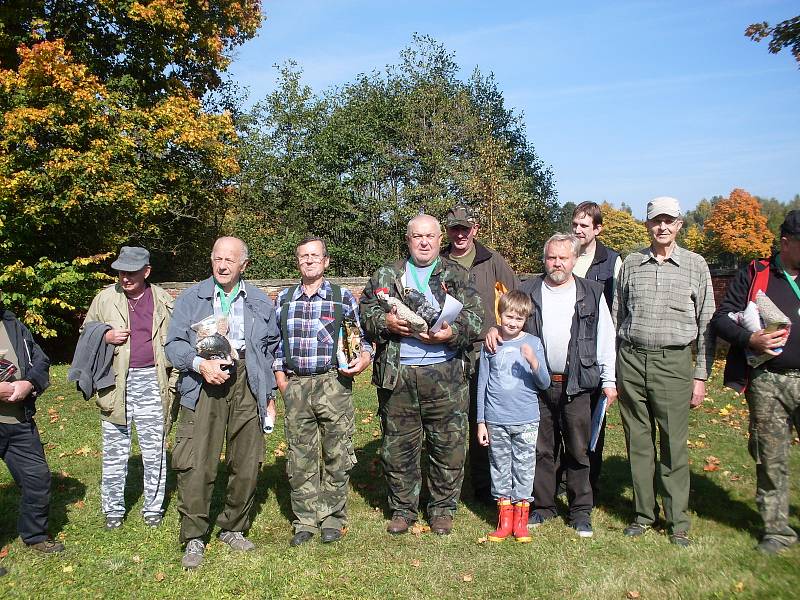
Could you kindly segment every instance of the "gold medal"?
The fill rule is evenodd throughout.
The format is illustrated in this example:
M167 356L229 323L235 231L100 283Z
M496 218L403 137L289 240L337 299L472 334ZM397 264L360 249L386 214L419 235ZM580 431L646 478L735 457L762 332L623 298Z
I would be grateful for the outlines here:
M217 320L217 331L221 336L226 336L229 330L229 325L227 317L222 317Z

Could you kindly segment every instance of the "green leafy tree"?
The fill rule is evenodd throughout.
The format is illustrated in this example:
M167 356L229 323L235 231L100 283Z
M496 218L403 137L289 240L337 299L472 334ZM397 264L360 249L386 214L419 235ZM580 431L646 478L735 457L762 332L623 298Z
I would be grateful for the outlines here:
M800 69L800 15L783 21L771 27L767 22L752 24L745 30L745 35L755 41L759 42L766 38L771 38L769 42L768 47L770 53L776 54L785 48L789 48Z
M603 231L598 237L602 243L618 252L624 256L635 250L649 246L650 242L647 230L643 223L637 220L627 211L614 208L610 203L604 202L601 206L603 217Z

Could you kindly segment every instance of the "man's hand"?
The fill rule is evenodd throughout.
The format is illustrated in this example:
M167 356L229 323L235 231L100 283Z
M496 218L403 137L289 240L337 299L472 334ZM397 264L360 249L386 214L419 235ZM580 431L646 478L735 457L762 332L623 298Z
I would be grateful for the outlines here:
M112 328L106 332L104 336L104 340L109 344L116 345L123 345L128 340L130 333L130 329L114 329Z
M9 403L13 403L23 401L33 390L33 386L29 381L22 380L18 381L0 383L0 400Z
M7 382L0 382L0 401L7 402L13 395L15 391L14 387L11 383Z
M692 396L690 402L690 408L695 408L699 406L703 403L705 396L705 380L694 379Z
M288 385L288 377L284 371L275 371L276 384L278 388L283 396L285 390Z
M502 345L502 338L500 334L499 328L496 326L492 326L487 332L485 337L484 344L487 349L490 353L495 353L498 347Z
M480 446L487 447L491 444L490 443L488 431L485 423L477 423L477 439Z
M407 337L413 335L413 332L409 325L408 321L401 319L397 316L397 307L392 307L390 311L386 315L386 327L390 332L398 335Z
M232 362L228 360L212 359L204 359L199 366L200 372L207 384L218 385L226 382L230 377L230 373L222 369L222 365L232 365Z
M362 351L358 357L353 359L348 365L347 368L340 368L338 369L341 374L348 377L354 377L365 370L369 365L371 361L371 357L370 353L366 351Z
M607 409L616 401L618 397L618 393L616 388L612 387L603 387L602 390L607 399Z
M440 344L448 342L454 337L454 333L452 329L446 321L442 321L441 329L435 333L419 333L418 338L425 343L430 344Z
M752 333L749 340L749 347L757 354L761 354L766 353L774 356L778 354L775 349L779 348L785 345L790 331L786 328L782 328L770 333L765 332L763 329Z

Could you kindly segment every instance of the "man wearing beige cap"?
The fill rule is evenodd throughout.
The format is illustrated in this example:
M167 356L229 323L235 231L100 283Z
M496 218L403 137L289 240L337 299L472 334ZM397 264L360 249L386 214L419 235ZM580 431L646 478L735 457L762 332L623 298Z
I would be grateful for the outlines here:
M678 200L668 197L658 197L648 203L646 224L651 238L651 246L632 253L623 262L616 288L613 311L618 329L617 382L620 410L624 427L633 483L635 519L624 531L625 536L636 537L647 532L658 520L655 473L662 488L666 527L671 543L684 547L690 545L688 508L690 477L687 445L689 408L700 405L705 395L705 380L710 376L714 349L709 327L714 310L714 300L709 269L703 257L678 246L675 239L683 224ZM659 431L659 449L655 444L655 427ZM696 359L693 366L692 348L696 343Z

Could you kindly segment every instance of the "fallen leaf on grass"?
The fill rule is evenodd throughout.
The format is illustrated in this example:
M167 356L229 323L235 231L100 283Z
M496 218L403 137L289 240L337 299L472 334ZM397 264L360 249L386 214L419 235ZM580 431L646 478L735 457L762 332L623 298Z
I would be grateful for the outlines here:
M0 559L7 557L7 556L9 552L9 545L7 545L0 549Z
M464 573L462 576L462 581L467 582L472 582L473 580L473 575L470 573Z
M626 593L626 598L630 600L636 600L640 598L640 592L639 592L635 590L631 590Z
M132 558L132 562L137 563L135 564L141 563L142 560L140 556L138 555L134 555Z
M380 430L374 430L372 433L373 438L376 438L380 436Z
M74 503L75 508L79 510L85 508L85 501L81 500L79 500Z
M421 535L421 534L430 532L431 530L430 526L419 524L421 523L415 523L410 529L411 533L417 536Z
M738 481L742 479L742 476L740 475L733 475L730 477L730 481Z
M715 471L719 470L720 466L720 460L713 456L708 456L705 460L705 464L703 468L704 471L709 472Z
M417 568L421 566L421 561L418 559L413 559L410 564L412 565L410 566Z
M84 446L74 451L73 454L77 456L86 456L91 454L92 452L92 448L88 446Z
M72 565L67 565L63 567L62 570L65 573L72 573L74 569Z
M743 581L740 581L735 584L734 589L735 592L740 592L744 591L745 586Z
M698 438L705 439L706 437L706 435L702 433L700 434L698 434Z
M166 577L165 573L161 572L157 572L155 576L155 580L159 582L164 581Z
M371 418L373 417L369 416L361 420L362 425L363 424L367 424L371 423L373 419Z
M477 544L483 544L487 542L488 541L487 537L483 536L485 537L481 537L476 540Z
M56 422L59 420L60 416L57 410L53 408L48 408L48 411L49 421L51 424Z

